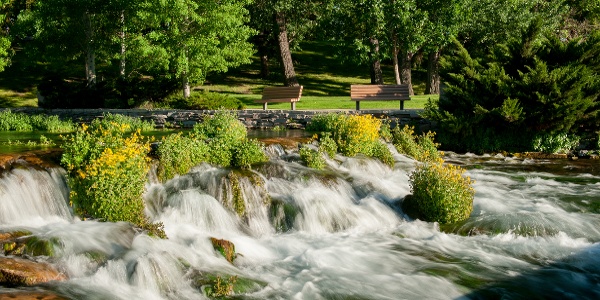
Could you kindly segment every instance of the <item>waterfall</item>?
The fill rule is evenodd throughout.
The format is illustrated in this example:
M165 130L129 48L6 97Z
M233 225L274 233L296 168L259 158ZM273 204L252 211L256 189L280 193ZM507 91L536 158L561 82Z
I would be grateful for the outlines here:
M393 169L371 158L337 156L327 160L326 170L313 170L302 164L297 153L270 145L270 161L242 171L203 164L166 182L160 182L151 175L144 196L148 219L164 224L168 239L158 239L144 234L130 224L77 220L70 211L64 170L58 169L17 168L4 172L0 178L0 226L6 231L26 226L39 239L56 241L54 256L32 258L49 262L67 275L68 280L36 287L72 299L215 299L217 283L236 288L234 297L246 299L381 299L536 298L594 299L600 297L598 282L600 275L600 175L573 161L550 162L499 157L449 154L448 161L464 166L475 183L474 211L468 220L454 224L439 224L409 219L400 208L404 197L410 193L409 176L416 166L414 160L394 152L396 165ZM225 240L235 245L236 258L230 263L210 239Z
M63 170L58 168L54 168L47 170L42 170L31 167L17 167L3 173L0 179L0 226L38 226L59 221L71 222L73 218L72 213L68 205L68 197L69 191L65 179L65 174Z

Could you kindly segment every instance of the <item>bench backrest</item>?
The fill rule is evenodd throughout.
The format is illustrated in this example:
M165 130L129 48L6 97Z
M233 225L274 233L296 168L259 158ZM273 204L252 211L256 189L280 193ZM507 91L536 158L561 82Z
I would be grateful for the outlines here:
M295 102L300 100L302 93L303 86L295 86L291 87L265 87L262 94L262 100L288 100L291 102Z
M403 84L401 85L351 85L351 99L354 100L410 100L409 88L408 85Z

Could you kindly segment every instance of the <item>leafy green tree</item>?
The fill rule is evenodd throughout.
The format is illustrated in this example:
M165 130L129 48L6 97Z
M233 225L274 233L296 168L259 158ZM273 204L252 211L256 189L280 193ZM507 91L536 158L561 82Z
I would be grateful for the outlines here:
M269 56L275 55L279 61L283 77L283 83L287 86L295 86L299 85L292 57L291 50L296 47L311 33L321 15L319 8L323 1L305 1L257 0L248 6L251 17L250 22L250 26L257 30L258 34L254 37L254 41L261 59L261 74L265 79L269 74Z
M329 28L329 35L334 41L338 42L339 46L342 51L347 50L347 52L342 54L344 58L358 64L368 64L370 72L371 83L376 84L383 84L383 78L381 66L381 60L385 57L386 51L382 47L386 36L385 11L386 1L379 0L371 1L364 0L356 1L343 0L332 3L329 7L329 15L327 23L325 26Z
M423 45L425 41L425 37L422 33L426 18L426 13L418 9L415 0L394 0L387 3L385 7L385 18L387 30L392 47L392 57L396 84L408 84L411 96L414 94L412 86L412 60L414 55ZM398 55L402 56L399 61Z
M425 92L427 94L440 94L440 89L439 61L441 54L441 50L453 40L464 22L464 18L468 13L470 1L464 0L434 1L436 0L422 0L417 2L417 8L427 13L426 23L424 27L424 33L426 37L425 45L423 49L428 55L427 78Z
M10 23L12 23L10 11L12 7L12 0L0 0L0 25L4 25L0 29L0 72L3 71L6 66L10 64L10 60L12 52L11 49L11 41L9 37Z
M480 1L471 1L471 8L468 12L464 25L458 34L458 38L474 57L485 56L494 45L505 43L508 41L517 41L521 39L520 33L525 31L532 23L539 19L544 20L541 30L547 33L554 32L567 11L562 1L552 1L538 0L534 1L526 0L482 0Z
M255 32L244 23L248 18L248 11L243 7L249 3L245 0L230 0L222 1L214 0L206 1L184 0L175 0L177 1L155 3L155 10L149 18L155 18L157 26L147 36L154 40L153 44L163 48L167 57L160 57L153 62L168 67L168 71L173 73L182 82L183 94L186 98L190 96L192 84L203 82L209 72L225 72L231 67L250 62L250 58L254 51L252 45L248 40Z

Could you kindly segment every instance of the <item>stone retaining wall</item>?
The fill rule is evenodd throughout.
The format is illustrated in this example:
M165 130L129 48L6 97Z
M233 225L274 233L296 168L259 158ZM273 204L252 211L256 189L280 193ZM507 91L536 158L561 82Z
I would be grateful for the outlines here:
M326 113L370 114L377 118L388 119L392 128L398 125L403 125L407 124L415 126L417 131L428 131L431 127L431 123L420 116L421 110L363 110L359 111L351 110L323 110L317 111L295 110L238 110L238 118L250 129L270 129L277 126L292 129L303 129L313 116ZM205 116L213 114L217 111L207 110L178 110L156 109L151 110L145 109L53 109L31 108L12 108L12 112L20 112L28 114L38 114L57 115L62 119L70 119L77 122L89 122L96 118L100 118L106 113L126 115L154 121L157 128L176 127L191 128L195 124L202 121Z

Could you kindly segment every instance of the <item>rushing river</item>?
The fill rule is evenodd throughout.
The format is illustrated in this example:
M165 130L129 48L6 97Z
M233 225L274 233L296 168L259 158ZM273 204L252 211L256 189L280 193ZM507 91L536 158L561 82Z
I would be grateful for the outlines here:
M219 200L225 188L219 181L227 171L206 165L198 166L189 173L161 185L150 178L145 198L150 219L164 223L168 239L160 240L137 233L127 224L78 220L70 210L63 169L43 170L16 168L0 177L0 231L26 229L43 238L57 238L60 242L55 256L46 259L69 277L67 281L47 283L44 288L71 299L205 299L194 278L197 273L229 274L252 280L258 288L236 297L240 299L587 299L600 299L600 161L539 160L447 154L446 161L464 166L475 183L474 211L467 221L449 226L412 220L403 214L399 204L410 191L408 177L417 162L396 153L396 167L392 169L370 159L337 157L330 162L328 172L316 172L299 165L297 155L271 145L271 162L255 168L255 173L263 179L268 198L280 205L278 210L264 204L265 195L249 180L239 180L248 214L241 218L221 204ZM234 242L238 257L232 265L212 248L211 236ZM282 216L289 206L297 212L293 221Z

